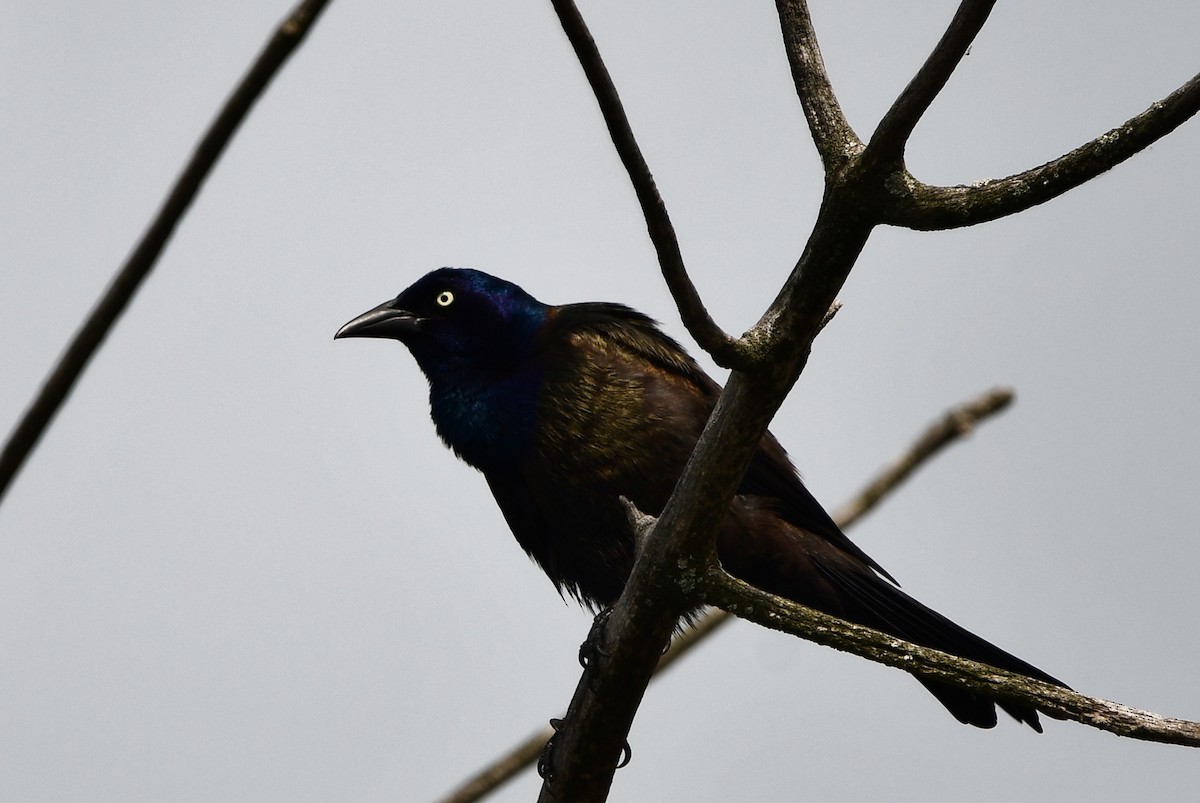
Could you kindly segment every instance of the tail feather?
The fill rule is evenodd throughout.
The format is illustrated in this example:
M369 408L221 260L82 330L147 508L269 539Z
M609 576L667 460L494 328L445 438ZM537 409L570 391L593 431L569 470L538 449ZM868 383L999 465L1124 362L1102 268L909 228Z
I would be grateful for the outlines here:
M1063 682L979 637L917 601L878 576L859 570L849 570L816 558L815 565L827 579L846 594L847 618L915 643L1064 687ZM998 699L958 686L917 678L960 722L983 728L993 728L997 722L995 706L1037 731L1042 732L1037 710L1031 706Z

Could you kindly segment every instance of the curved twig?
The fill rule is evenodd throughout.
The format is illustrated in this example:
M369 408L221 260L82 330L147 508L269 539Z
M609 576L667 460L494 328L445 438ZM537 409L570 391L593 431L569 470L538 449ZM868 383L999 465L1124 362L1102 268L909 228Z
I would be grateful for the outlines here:
M901 93L880 122L863 153L863 160L874 165L898 168L902 165L904 150L913 130L932 102L941 91L985 23L996 0L963 0L945 33L914 77Z
M782 35L796 91L827 176L837 171L852 155L862 150L863 144L846 119L831 85L821 54L806 0L777 0L777 10L781 25Z
M924 184L908 174L904 174L904 188L895 205L885 212L884 222L917 230L941 230L975 225L1023 211L1057 197L1119 164L1165 136L1200 111L1200 73L1185 84L1135 117L1087 143L1048 163L1002 179L982 181L968 186L934 186Z
M330 0L303 0L277 29L198 144L190 160L139 243L115 276L48 376L0 453L0 500L66 399L89 361L150 271L220 155L253 105L312 27Z
M877 506L920 468L948 446L965 437L978 425L1007 408L1014 395L1008 389L993 389L953 408L922 432L899 458L884 469L853 498L843 505L835 519L842 528L849 527ZM441 799L438 803L470 803L481 799L536 761L546 743L555 732L547 726L513 747L508 752L477 772ZM670 647L659 662L655 672L656 679L670 665L708 637L717 629L734 618L732 614L719 609L710 609L688 629L673 638Z
M552 0L552 4L590 84L616 150L627 172L645 217L648 233L657 253L662 273L679 310L682 321L694 339L718 364L731 369L744 369L750 366L748 356L738 340L722 330L710 316L686 270L677 238L664 203L636 140L614 84L583 18L572 0Z

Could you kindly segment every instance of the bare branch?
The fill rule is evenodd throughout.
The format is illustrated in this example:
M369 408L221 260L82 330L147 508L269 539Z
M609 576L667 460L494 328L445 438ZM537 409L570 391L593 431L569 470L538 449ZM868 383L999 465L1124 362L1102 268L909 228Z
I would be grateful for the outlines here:
M150 271L220 155L254 104L289 57L305 38L330 0L305 0L296 6L288 18L282 22L196 147L194 153L141 240L111 282L50 373L0 453L0 500L64 402L89 361Z
M932 102L941 91L985 23L996 0L963 0L945 33L923 65L881 120L863 155L863 159L873 165L896 169L902 166L904 150L913 130Z
M846 119L831 85L821 54L806 0L777 0L777 9L781 25L783 39L797 94L807 119L811 134L821 158L827 175L837 171L854 154L862 150L862 143Z
M884 222L917 230L942 230L979 224L1023 211L1057 197L1119 164L1165 136L1200 111L1200 77L1200 73L1178 89L1140 114L1095 139L1048 163L1002 179L982 181L968 186L934 186L924 184L905 172L897 203L885 213Z
M677 238L664 203L635 138L614 84L583 18L572 0L552 0L552 4L590 84L616 150L628 174L646 221L648 233L657 253L663 276L680 312L683 323L697 343L720 365L729 368L747 367L747 358L738 340L725 333L710 316L686 270Z
M917 470L948 446L971 432L975 426L1007 408L1013 397L1011 390L994 388L952 409L914 441L905 454L883 470L851 500L840 509L844 512L834 517L842 528L847 528L878 505ZM440 803L471 803L490 793L537 759L546 743L555 733L548 725L515 746L506 754L482 769L442 799ZM734 617L726 611L710 608L687 629L673 637L670 647L660 660L654 674L655 679L668 667ZM650 518L625 501L636 531L643 532Z
M721 608L770 628L785 632L928 678L980 690L994 696L1029 704L1055 719L1067 719L1131 738L1200 748L1200 723L1166 717L1086 695L1017 674L910 643L884 633L851 623L764 592L729 575L718 567L709 573L708 600Z

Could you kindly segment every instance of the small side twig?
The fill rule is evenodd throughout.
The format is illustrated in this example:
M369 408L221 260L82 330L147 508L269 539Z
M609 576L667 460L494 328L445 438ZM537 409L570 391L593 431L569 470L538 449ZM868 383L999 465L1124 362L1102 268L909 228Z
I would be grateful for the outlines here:
M330 0L303 0L277 29L198 144L191 158L140 241L117 273L48 376L0 453L0 500L68 396L84 369L155 263L207 176L241 123L273 78L309 32Z

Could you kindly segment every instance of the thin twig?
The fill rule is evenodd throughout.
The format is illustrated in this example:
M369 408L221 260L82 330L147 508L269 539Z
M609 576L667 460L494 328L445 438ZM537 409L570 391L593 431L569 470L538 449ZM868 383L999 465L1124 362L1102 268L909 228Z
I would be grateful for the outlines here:
M680 312L682 321L694 339L718 364L728 368L748 368L748 357L738 341L722 330L710 316L686 270L677 238L664 203L636 140L614 84L583 18L572 0L552 0L552 4L590 84L616 150L629 176L645 218L649 236L656 250L663 276Z
M288 18L282 22L196 147L194 153L141 240L115 276L48 376L0 453L0 500L4 496L12 481L66 399L86 366L151 269L215 163L252 106L310 30L330 0L306 0L297 5Z
M781 25L782 36L796 91L827 176L835 172L854 154L862 150L863 144L847 121L834 92L823 61L806 0L777 0L777 10Z
M847 528L878 505L917 471L945 448L968 434L974 427L1006 409L1012 399L1012 391L994 388L953 408L923 432L900 457L884 469L853 498L843 505L835 519L842 528ZM481 799L533 763L554 731L548 726L516 745L494 762L483 768L441 799L438 803L470 803ZM714 631L735 617L721 609L709 609L692 627L675 636L655 671L655 679L669 666L711 635Z
M1170 133L1200 111L1200 78L1199 74L1162 100L1155 103L1142 113L1089 142L1048 163L1002 179L982 181L966 186L936 186L924 184L907 173L893 186L900 191L895 204L884 214L884 222L917 230L941 230L974 225L1014 214L1053 199L1109 170Z
M996 0L963 0L946 31L927 59L884 116L870 140L863 155L864 160L874 165L889 168L901 167L905 147L913 130L932 102L941 91L985 23Z

